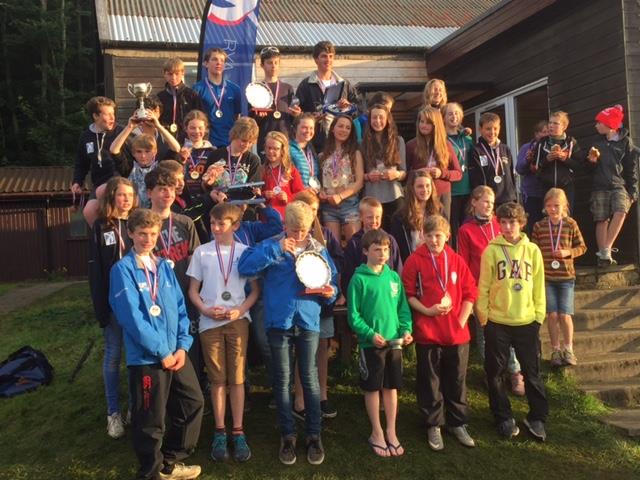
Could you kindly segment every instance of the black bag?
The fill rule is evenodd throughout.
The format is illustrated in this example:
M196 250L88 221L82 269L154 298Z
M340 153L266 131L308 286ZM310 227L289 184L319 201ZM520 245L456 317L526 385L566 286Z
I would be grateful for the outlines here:
M48 385L51 381L53 377L53 368L43 353L29 346L25 346L13 353L5 360L0 365L0 397L9 398L24 393L32 391L42 385Z

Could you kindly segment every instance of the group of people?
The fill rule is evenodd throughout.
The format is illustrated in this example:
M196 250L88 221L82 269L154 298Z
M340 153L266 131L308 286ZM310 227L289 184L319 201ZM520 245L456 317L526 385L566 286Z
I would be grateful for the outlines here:
M213 48L203 56L208 75L189 89L184 83L184 64L177 57L164 63L165 90L145 101L145 116L134 113L124 128L116 125L113 100L94 96L86 107L94 122L80 136L72 191L80 196L88 172L94 188L83 212L91 226L90 284L95 313L106 339L103 369L107 408L107 433L120 438L128 421L139 463L138 478L196 479L202 468L183 463L199 439L205 393L210 395L214 421L211 456L214 461L251 459L243 418L247 402L247 348L250 336L266 367L280 428L279 459L285 465L296 463L296 418L304 421L306 458L313 466L324 462L321 421L338 415L327 394L328 344L334 333L333 306L346 305L349 325L358 338L360 383L372 432L367 440L374 455L397 458L405 453L396 431L403 348L415 343L417 363L416 402L426 419L428 447L443 450L442 427L467 448L476 446L467 426L466 374L472 329L486 370L490 406L499 434L508 439L520 433L509 403L504 376L508 371L514 393L527 396L530 409L523 423L536 440L545 441L548 406L540 370L539 327L547 320L554 366L577 364L573 343L574 259L587 251L578 223L570 217L574 196L573 179L578 169L593 170L592 209L601 264L612 264L613 245L638 190L637 152L622 125L622 107L606 108L595 116L599 139L586 154L566 132L570 120L565 112L556 112L538 126L534 140L522 147L515 166L508 146L499 140L500 118L492 112L482 114L477 142L463 125L463 106L448 101L444 82L433 78L425 85L424 104L417 114L415 138L406 143L398 133L392 114L393 97L380 91L368 99L366 112L358 112L356 90L333 70L334 46L320 41L312 52L318 69L295 88L279 80L280 52L273 46L259 52L265 85L273 92L273 106L241 117L241 90L224 76L226 53ZM118 394L121 353L124 344L129 375L129 419L122 415ZM323 287L307 289L309 277L322 278ZM302 265L308 257L316 257L311 272ZM523 191L518 195L515 171L521 175ZM231 430L225 423L227 402L231 412Z

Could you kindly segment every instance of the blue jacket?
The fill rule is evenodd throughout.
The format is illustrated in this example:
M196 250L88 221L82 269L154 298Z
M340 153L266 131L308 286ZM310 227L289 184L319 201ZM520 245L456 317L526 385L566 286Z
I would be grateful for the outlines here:
M242 93L240 87L231 81L224 79L222 85L213 85L206 77L193 85L193 89L201 98L205 113L209 116L209 141L218 148L226 146L230 144L229 133L237 117L242 113L241 106ZM223 112L223 116L219 118L214 114L218 109L209 89L209 85L213 90L215 95L219 99L222 92L223 85L225 90L222 99L220 108Z
M270 206L263 208L257 209L259 216L265 221L242 221L239 228L234 234L234 239L239 242L250 247L266 239L279 234L283 231L283 225L280 213Z
M294 326L307 330L319 332L320 313L322 304L330 304L335 301L337 292L337 270L325 247L311 237L308 248L317 251L327 262L331 270L331 285L334 289L334 295L330 298L312 295L300 295L305 288L298 278L295 271L295 258L289 253L284 253L280 245L281 235L262 242L245 250L239 260L238 269L241 276L254 277L262 273L264 280L263 294L264 308L264 324L265 330L274 329L288 330Z
M189 332L190 322L188 318L183 295L174 273L164 258L156 257L159 277L157 303L161 310L161 314L155 318L148 313L152 303L143 266L136 256L133 249L111 268L109 302L118 322L122 326L128 366L156 364L180 348L188 351L194 341ZM155 274L151 273L152 283Z

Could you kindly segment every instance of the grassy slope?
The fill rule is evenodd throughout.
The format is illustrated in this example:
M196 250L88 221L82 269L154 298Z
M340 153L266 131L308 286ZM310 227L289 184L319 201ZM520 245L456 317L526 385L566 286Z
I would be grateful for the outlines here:
M253 452L253 459L245 465L216 465L207 459L213 419L205 416L199 448L193 460L201 463L205 472L201 478L341 478L436 478L441 479L470 478L619 479L640 478L640 449L637 442L620 437L596 421L603 409L597 402L580 394L567 380L554 376L547 379L552 414L548 423L549 440L545 445L530 441L524 431L515 442L504 442L495 435L482 382L482 370L474 363L469 372L469 398L472 409L470 429L480 445L472 451L458 446L451 437L445 436L446 450L441 453L430 452L426 444L425 431L415 405L413 368L407 368L407 389L402 393L398 429L407 453L402 459L376 459L367 448L368 424L352 374L335 380L332 390L339 412L337 419L326 422L323 437L327 452L327 461L320 467L309 467L300 451L298 464L288 468L280 465L276 456L278 438L275 413L266 408L267 393L258 393L246 421L246 429ZM119 441L110 440L105 433L105 407L101 379L101 334L92 317L87 289L75 287L64 291L0 322L0 359L26 343L44 351L57 370L53 385L20 397L0 401L0 479L120 479L133 477L135 462L128 437ZM97 344L73 384L69 384L69 378L84 350L93 338ZM514 407L518 420L524 417L527 403L515 399Z

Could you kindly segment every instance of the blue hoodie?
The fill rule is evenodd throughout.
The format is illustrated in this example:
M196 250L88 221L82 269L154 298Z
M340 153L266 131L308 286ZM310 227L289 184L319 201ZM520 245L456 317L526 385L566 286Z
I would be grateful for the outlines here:
M173 271L165 259L160 257L155 257L159 277L158 286L157 304L161 309L161 314L155 318L149 313L152 303L144 268L132 249L128 254L112 267L110 274L109 302L118 322L122 326L128 366L159 364L164 358L180 349L188 351L194 341L189 332L190 324L185 305L183 294ZM150 272L151 281L154 282L154 273Z
M321 254L328 264L331 270L331 285L334 289L334 294L331 298L327 298L315 295L300 295L305 288L298 278L295 269L295 257L281 249L280 242L283 236L279 236L266 240L244 251L239 261L238 270L241 276L254 277L262 273L264 280L263 295L264 307L264 322L265 330L274 329L288 330L294 326L307 330L319 332L321 304L330 304L334 302L337 294L337 270L325 247L311 237L306 250L313 250Z

